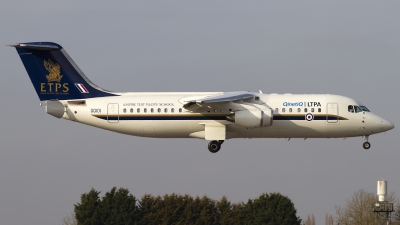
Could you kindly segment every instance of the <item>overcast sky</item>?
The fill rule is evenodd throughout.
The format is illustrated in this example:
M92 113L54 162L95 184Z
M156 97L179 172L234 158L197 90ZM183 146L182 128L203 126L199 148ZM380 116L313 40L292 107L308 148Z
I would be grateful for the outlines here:
M115 186L127 188L137 197L147 194L161 195L173 193L196 195L219 199L224 195L234 202L256 198L262 193L279 192L289 197L294 203L300 217L306 219L308 214L315 214L317 224L323 224L326 213L335 215L335 205L343 206L346 199L359 189L376 192L376 180L383 178L387 180L389 192L393 191L400 197L399 109L400 33L400 1L394 1L139 1L51 1L3 0L0 4L0 39L1 79L0 86L3 121L0 127L0 219L2 224L61 224L63 218L73 211L73 205L80 200L80 195L94 188L105 193ZM291 139L236 139L226 141L218 154L211 154L207 149L208 141L196 139L151 139L123 135L52 117L45 113L16 51L5 45L32 41L52 41L61 44L92 82L106 89L116 91L262 91L266 93L324 93L344 95L362 102L373 112L395 124L396 128L384 134L370 136L371 149L363 150L363 138L335 139Z

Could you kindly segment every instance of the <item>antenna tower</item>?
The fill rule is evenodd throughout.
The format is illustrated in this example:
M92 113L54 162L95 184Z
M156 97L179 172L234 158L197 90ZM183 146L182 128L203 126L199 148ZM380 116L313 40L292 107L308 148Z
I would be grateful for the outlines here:
M391 224L391 213L394 212L393 205L393 203L389 203L386 199L387 191L387 181L381 180L382 181L377 181L377 189L378 201L375 203L374 212L376 215L376 220L378 225L387 225Z

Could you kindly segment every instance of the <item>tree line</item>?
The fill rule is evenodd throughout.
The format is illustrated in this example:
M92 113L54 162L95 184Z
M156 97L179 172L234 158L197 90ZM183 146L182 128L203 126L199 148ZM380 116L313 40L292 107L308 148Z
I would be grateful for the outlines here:
M140 199L136 199L127 189L114 187L101 198L99 196L100 192L92 189L87 193L81 195L81 202L74 205L74 213L63 219L63 225L92 224L295 224L316 225L314 214L308 215L307 219L302 221L296 214L296 209L289 198L278 193L264 194L255 199L250 199L245 203L232 203L224 196L219 200L213 200L206 196L200 197L194 197L187 195L172 194L161 196L145 195ZM373 211L374 204L377 200L377 194L360 189L345 201L345 206L336 206L336 217L326 214L325 219L325 225L348 224L357 225L377 223L376 216ZM395 210L392 215L392 225L400 225L400 202L393 192L387 196L388 202L394 203Z
M114 187L101 198L99 197L100 191L92 189L88 192L81 195L81 201L74 205L74 219L78 225L87 225L146 224L256 224L276 225L285 224L301 225L301 219L296 216L297 211L293 203L289 198L278 193L273 193L269 194L265 193L254 199L250 199L246 202L232 203L224 196L219 200L215 200L206 196L200 197L199 196L193 197L189 195L182 195L174 193L163 195L165 196L147 194L138 199L130 193L128 189Z

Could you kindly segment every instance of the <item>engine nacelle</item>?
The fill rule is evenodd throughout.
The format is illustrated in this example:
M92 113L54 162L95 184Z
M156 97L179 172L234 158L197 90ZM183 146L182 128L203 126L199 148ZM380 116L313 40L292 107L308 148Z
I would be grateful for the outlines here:
M235 114L231 116L229 116L228 120L240 126L242 126L248 128L252 128L267 127L272 125L273 123L273 113L272 109L268 108L267 108L263 110L257 109L253 109L243 110L235 112Z

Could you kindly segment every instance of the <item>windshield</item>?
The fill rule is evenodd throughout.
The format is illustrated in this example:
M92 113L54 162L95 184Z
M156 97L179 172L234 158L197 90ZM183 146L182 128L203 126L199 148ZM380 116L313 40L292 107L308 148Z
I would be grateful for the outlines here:
M360 107L355 105L354 108L356 113L361 112L362 112L361 108Z
M359 106L363 111L370 112L365 106Z
M364 112L362 111L366 112L370 112L365 106L349 105L348 106L348 111L352 113L355 113Z

